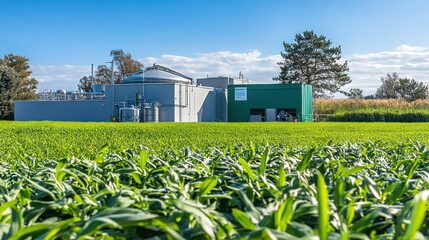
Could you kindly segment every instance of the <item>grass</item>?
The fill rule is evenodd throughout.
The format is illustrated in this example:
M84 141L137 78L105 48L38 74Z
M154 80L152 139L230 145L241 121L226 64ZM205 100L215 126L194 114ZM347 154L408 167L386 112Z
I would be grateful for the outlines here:
M140 146L147 146L153 151L165 149L180 149L187 147L203 149L209 146L216 146L222 148L243 144L248 145L252 143L259 145L263 144L267 141L275 145L280 145L302 147L323 146L329 142L338 143L382 140L397 143L410 140L428 143L429 139L429 124L423 123L387 123L268 123L164 123L148 124L87 123L45 122L6 122L0 122L0 161L13 161L30 157L38 159L55 159L74 156L76 157L89 158L104 145L108 144L112 151L127 149L138 150Z

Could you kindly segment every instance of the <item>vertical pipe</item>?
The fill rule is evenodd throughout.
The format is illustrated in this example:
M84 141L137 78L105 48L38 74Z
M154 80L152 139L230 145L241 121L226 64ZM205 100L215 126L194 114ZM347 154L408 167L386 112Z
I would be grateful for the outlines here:
M112 97L112 101L113 111L114 113L115 103L115 86L114 79L113 64L113 59L111 62L111 83L113 84L112 87L112 93L113 91Z
M111 73L110 82L112 85L112 106L113 110L112 115L114 115L115 105L115 94L114 81L113 62L114 64L113 60L113 58L111 62L105 62L107 63L111 63ZM116 117L115 115L114 117Z

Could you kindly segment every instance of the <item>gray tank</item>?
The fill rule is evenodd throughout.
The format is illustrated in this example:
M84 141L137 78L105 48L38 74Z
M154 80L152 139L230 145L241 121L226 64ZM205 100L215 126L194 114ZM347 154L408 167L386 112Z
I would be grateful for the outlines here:
M136 108L133 106L129 107L124 107L119 109L119 118L120 122L139 122L140 110L141 109Z
M144 106L143 110L144 112L144 121L147 122L159 122L159 108L160 104L157 102L153 102L151 103L145 103Z

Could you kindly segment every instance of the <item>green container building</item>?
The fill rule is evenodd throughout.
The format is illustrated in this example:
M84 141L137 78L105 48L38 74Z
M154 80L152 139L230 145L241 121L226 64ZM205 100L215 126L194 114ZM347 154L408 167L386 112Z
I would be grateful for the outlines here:
M312 86L307 84L250 84L246 85L228 85L228 122L247 122L252 121L256 122L287 121L291 121L312 122Z

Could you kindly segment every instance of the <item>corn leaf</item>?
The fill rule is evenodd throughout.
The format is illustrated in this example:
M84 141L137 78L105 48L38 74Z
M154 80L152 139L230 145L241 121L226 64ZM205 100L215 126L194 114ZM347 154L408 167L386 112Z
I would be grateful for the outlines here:
M217 184L218 178L217 176L213 176L209 178L208 178L201 184L200 189L198 193L198 195L200 198L205 195L209 193Z
M319 238L322 240L327 240L328 238L329 229L330 225L329 220L330 222L329 207L329 199L325 181L323 177L319 171L317 174L317 189L318 211L318 222Z
M242 211L238 209L234 208L233 210L232 208L232 213L236 221L244 228L248 230L254 230L256 227L254 223L252 221L247 214Z
M239 164L241 165L248 176L251 180L255 180L256 179L253 172L251 168L246 160L240 157L238 159Z
M301 171L305 170L308 166L310 160L315 150L315 148L311 148L307 153L302 159L300 163L298 164L296 169L297 171Z

